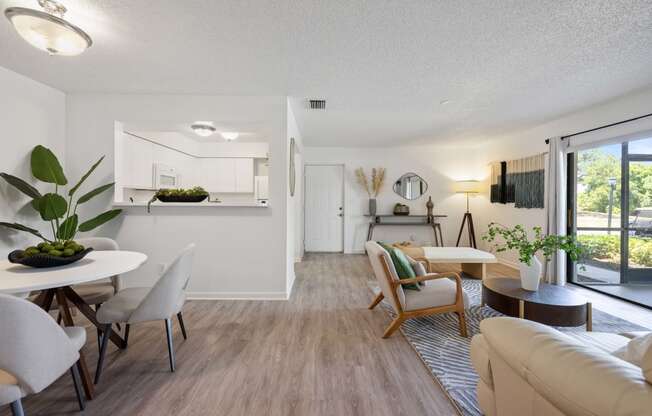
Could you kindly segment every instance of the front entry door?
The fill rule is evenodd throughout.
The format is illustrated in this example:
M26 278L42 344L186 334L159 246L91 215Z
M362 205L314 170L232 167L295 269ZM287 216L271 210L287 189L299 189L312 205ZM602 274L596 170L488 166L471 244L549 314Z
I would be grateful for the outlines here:
M312 252L343 252L343 180L344 170L342 165L305 165L305 250Z

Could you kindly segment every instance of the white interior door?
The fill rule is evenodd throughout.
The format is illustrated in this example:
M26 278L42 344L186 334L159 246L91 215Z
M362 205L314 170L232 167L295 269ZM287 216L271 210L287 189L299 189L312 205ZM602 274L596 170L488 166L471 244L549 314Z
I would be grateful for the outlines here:
M343 165L305 165L305 250L315 252L343 252L343 247Z

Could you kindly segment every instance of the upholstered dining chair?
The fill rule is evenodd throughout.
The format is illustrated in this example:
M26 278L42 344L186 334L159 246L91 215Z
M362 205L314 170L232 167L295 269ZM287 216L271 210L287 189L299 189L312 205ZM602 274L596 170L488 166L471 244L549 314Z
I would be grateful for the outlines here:
M14 415L23 415L21 399L28 395L38 393L51 384L69 369L71 372L79 406L82 411L86 405L79 373L79 352L86 340L86 331L79 327L61 327L44 311L33 303L21 298L0 294L0 333L2 337L2 348L0 348L0 405L9 403Z
M112 324L122 322L128 324L125 337L128 337L128 331L131 324L142 322L162 320L165 322L170 369L173 373L175 369L174 351L172 336L172 317L177 314L184 339L188 339L182 316L182 309L186 298L185 291L191 275L193 256L195 248L195 244L190 244L168 265L164 269L160 277L153 287L139 287L127 288L119 292L102 306L97 313L97 319L103 326L103 334L95 378L95 383L99 383L107 346L112 329Z
M407 319L432 315L436 314L454 312L459 318L460 336L467 337L467 331L464 310L465 304L468 304L468 296L463 291L460 276L456 273L430 273L410 279L400 279L393 264L390 254L376 242L368 241L365 245L368 256L376 278L380 286L381 291L368 307L372 309L386 297L396 316L384 333L383 338L389 338L400 326ZM419 290L404 290L403 286L417 283L426 282Z

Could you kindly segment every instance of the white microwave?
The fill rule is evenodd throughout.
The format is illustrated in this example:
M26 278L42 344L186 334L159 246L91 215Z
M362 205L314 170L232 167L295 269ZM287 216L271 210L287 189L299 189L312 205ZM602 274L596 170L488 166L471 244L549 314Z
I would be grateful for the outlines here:
M154 183L156 189L167 189L180 188L180 176L175 168L161 163L154 163Z

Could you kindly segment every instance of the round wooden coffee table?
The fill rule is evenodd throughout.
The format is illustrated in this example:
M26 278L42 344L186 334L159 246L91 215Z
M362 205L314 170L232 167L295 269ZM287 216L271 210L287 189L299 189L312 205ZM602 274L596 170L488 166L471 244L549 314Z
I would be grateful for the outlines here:
M585 325L588 332L592 330L592 307L590 302L565 287L541 283L538 291L534 292L521 289L520 279L508 278L490 278L483 280L482 297L482 303L506 315L526 319L553 326L570 327Z

